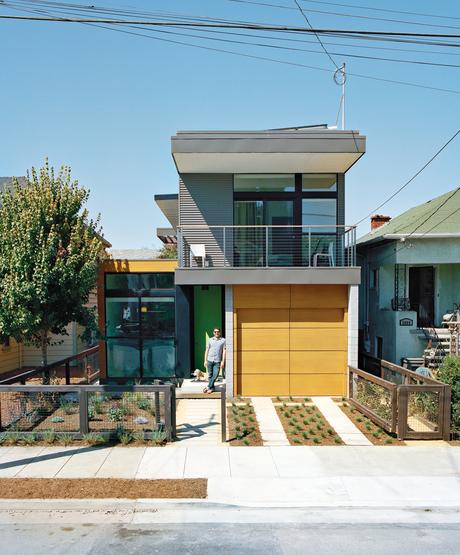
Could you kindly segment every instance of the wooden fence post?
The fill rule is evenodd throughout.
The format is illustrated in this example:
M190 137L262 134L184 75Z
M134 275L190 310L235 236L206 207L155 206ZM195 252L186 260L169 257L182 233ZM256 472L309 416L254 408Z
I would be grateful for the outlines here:
M88 412L88 392L84 389L80 389L79 394L79 406L80 428L80 433L83 435L89 433Z

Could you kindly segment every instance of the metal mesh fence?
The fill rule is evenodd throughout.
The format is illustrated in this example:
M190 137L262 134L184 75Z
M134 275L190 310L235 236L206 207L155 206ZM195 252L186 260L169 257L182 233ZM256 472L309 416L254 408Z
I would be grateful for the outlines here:
M51 430L57 432L79 432L79 396L77 392L45 392L41 391L33 392L1 391L0 396L0 427L1 431L33 432L42 433Z
M382 366L382 378L396 385L400 385L404 383L404 376L400 373L394 370L387 367Z
M428 392L415 392L409 391L408 398L407 427L409 431L420 432L437 432L439 429L440 407L440 395L438 391Z
M383 386L363 378L359 375L353 374L352 383L350 394L351 398L368 410L386 422L389 428L392 426L392 398L391 391Z
M150 432L163 428L164 422L165 396L163 392L124 392L120 393L90 392L88 396L88 419L90 431L111 432L127 431L132 432Z

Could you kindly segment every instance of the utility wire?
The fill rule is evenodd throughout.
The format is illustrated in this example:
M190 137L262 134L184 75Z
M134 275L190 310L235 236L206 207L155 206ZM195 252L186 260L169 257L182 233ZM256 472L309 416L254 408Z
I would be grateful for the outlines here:
M168 43L176 44L209 51L229 54L247 58L277 63L297 67L326 72L330 73L329 69L310 65L267 57L254 55L230 50L217 48L180 41L162 38L159 37L122 29L118 26L114 27L97 24L92 20L82 23L82 24L103 29L120 32L124 34L142 37ZM431 90L456 94L460 94L459 90L436 87L409 82L382 78L368 75L348 72L349 77L350 76L401 85ZM165 30L146 28L150 32L170 34L174 32ZM42 14L44 10L33 10ZM126 29L131 27L129 25L125 25ZM134 27L138 29L143 27Z
M316 28L308 29L304 27L284 26L260 24L240 23L210 23L159 21L145 20L147 21L110 19L51 17L25 16L9 15L0 15L0 19L68 23L101 23L115 25L146 25L154 27L169 26L176 26L178 25L192 27L255 29L269 31L291 31L300 33L357 35L368 36L377 36L416 37L460 39L460 34L424 33L416 33L385 31L352 30L340 29ZM455 43L451 45L460 47L460 43Z
M301 0L305 2L317 4L330 5L344 7L348 7L382 12L403 14L408 15L413 15L425 17L438 18L451 20L454 19L460 19L460 17L448 16L446 15L430 14L418 12L414 12L397 10L380 8L373 7L361 5L347 4L326 1L314 0Z
M326 48L317 33L314 33L317 39L323 50L337 70L339 70L339 67ZM306 21L309 27L313 30L313 27L305 13L303 11L298 1L299 0L294 0L294 1L298 8L302 16Z
M459 29L459 27L434 23L434 24L387 18L369 16L356 14L344 13L303 8L303 12L320 13L318 14L328 15L358 19L381 21L401 24L428 27L438 27L450 29ZM263 2L258 2L251 0L226 0L233 2L271 7L282 9L295 9L288 6Z
M378 210L389 202L398 194L420 175L439 155L460 133L460 128L449 139L414 175L399 188L387 199L369 213L353 225L357 226Z

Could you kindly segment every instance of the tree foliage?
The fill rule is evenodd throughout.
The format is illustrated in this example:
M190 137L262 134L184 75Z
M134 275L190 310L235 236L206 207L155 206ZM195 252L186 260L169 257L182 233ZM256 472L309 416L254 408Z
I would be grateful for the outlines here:
M158 254L158 258L163 259L177 259L178 254L177 251L177 244L172 244L170 245L163 245Z
M10 336L21 342L31 343L42 348L43 365L47 363L47 346L50 342L50 334L65 334L65 327L73 320L89 329L95 329L95 311L85 306L89 299L89 293L96 287L98 266L102 248L99 220L92 220L84 206L88 199L89 191L78 186L77 180L72 181L70 168L62 167L56 176L53 168L46 161L44 166L37 171L34 167L23 183L14 178L12 187L0 194L0 338Z
M460 357L451 355L445 357L437 373L436 377L441 381L452 386L451 411L451 430L455 438L460 437Z

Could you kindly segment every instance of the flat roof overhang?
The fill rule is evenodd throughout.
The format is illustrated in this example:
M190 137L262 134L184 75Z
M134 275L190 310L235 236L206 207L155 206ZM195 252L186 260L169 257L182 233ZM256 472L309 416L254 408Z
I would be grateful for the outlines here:
M159 194L153 196L156 203L167 219L171 225L173 229L176 229L178 225L178 194Z
M365 153L366 138L357 131L342 131L327 129L310 130L223 132L181 131L172 137L172 154L179 173L344 173Z
M189 268L185 269L177 268L175 272L175 285L207 285L272 284L338 284L359 285L361 281L361 267L340 268L330 267L316 268L235 268L217 269L207 268L203 269Z

